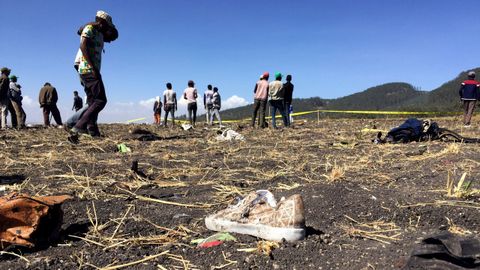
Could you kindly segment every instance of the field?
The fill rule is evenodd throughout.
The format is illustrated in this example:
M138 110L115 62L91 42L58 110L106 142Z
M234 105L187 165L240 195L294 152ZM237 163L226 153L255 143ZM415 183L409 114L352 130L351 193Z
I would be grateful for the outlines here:
M250 128L246 125L231 126L245 137L245 141L219 142L215 140L217 130L200 127L192 131L159 128L145 125L102 125L101 130L106 136L100 139L81 138L80 145L67 143L65 130L40 128L19 131L9 130L0 132L1 159L0 176L4 194L15 191L39 195L71 194L73 199L64 203L64 219L62 239L48 247L31 250L13 249L17 256L6 254L0 256L1 269L173 269L398 269L404 264L416 242L426 236L444 229L460 234L478 234L480 221L478 183L474 182L472 188L463 191L447 190L448 177L455 185L465 172L467 181L480 179L480 162L477 145L433 141L421 143L377 145L370 143L375 134L361 131L374 125L379 129L387 130L402 123L404 119L389 119L368 120L338 119L295 123L295 128L278 130ZM199 248L190 241L215 234L204 227L204 216L224 208L236 197L258 189L269 189L278 198L298 193L303 196L308 234L304 241L274 245L249 236L234 234L237 240L209 248ZM478 127L462 130L459 118L437 118L438 124L471 137L480 136ZM130 132L136 128L147 129L159 135L155 141L141 141ZM123 142L131 149L131 153L119 153L116 147ZM138 173L131 171L133 161L138 161Z

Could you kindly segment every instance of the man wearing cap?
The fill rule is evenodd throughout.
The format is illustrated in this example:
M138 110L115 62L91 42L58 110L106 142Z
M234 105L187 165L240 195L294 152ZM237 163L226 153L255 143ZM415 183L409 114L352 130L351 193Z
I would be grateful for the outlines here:
M288 123L286 117L284 106L284 90L282 82L281 83L282 78L282 74L278 72L275 75L275 80L269 84L269 93L271 109L272 123L272 128L277 129L276 122L275 118L277 110L279 110L283 120L284 127L288 126Z
M21 87L22 86L17 83L18 77L14 75L12 75L11 77L10 75L9 94L9 98L13 108L15 112L16 122L16 128L21 129L25 128L26 115L22 107L22 101L23 99L21 91ZM12 114L12 126L13 124L13 118L14 116Z
M258 111L260 110L258 121L258 125L262 128L266 127L265 121L266 105L268 96L269 88L268 80L269 78L269 73L265 72L260 78L260 79L256 84L254 90L254 100L252 120L251 126L254 127Z
M468 79L462 82L459 92L460 97L463 103L464 109L464 126L468 128L471 126L471 120L476 105L476 101L480 98L480 83L475 80L475 71L471 71L467 73Z
M10 75L10 69L4 67L1 69L0 82L0 103L1 129L6 129L6 124L7 112L9 101L8 94L9 96L9 87L10 81L8 76Z
M110 15L103 11L96 12L96 18L95 22L86 24L81 30L81 36L80 47L75 60L75 66L79 74L87 96L87 101L88 107L71 131L75 135L82 133L88 133L93 136L101 136L97 124L98 115L105 106L107 102L105 89L100 72L101 66L101 58L104 45L104 41L110 42L114 40L118 37L118 33L113 23Z

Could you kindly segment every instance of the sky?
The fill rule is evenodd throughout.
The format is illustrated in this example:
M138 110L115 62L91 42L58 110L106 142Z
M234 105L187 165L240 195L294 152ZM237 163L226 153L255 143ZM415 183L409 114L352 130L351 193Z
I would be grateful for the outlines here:
M162 95L166 82L171 82L179 97L186 87L188 80L194 80L201 96L209 83L218 86L224 109L252 103L254 86L262 72L292 74L295 87L294 96L301 98L311 97L334 98L348 95L381 84L391 82L407 82L423 90L432 90L466 70L479 66L478 1L470 0L455 1L447 0L329 0L279 0L273 1L251 0L137 0L133 1L113 0L87 0L77 1L55 0L0 0L2 10L0 30L3 34L0 44L0 66L10 67L22 86L27 122L40 123L42 118L38 102L38 92L45 82L50 82L58 90L61 115L65 120L72 114L73 90L83 91L72 63L79 47L78 27L93 20L98 9L110 13L119 32L119 37L115 42L105 44L101 70L109 102L99 118L99 122L124 122L131 119L146 117L146 121L153 121L152 109L154 97ZM182 101L177 114L185 113L186 105Z

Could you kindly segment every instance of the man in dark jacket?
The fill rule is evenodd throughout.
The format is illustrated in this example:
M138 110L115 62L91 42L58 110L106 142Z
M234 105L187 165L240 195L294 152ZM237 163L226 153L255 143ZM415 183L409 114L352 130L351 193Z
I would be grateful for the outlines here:
M290 117L291 107L293 95L294 85L291 83L292 77L291 75L287 75L286 78L286 84L285 82L283 86L284 90L284 106L286 114L287 120L287 126L289 126L291 125L291 121Z
M6 129L6 122L7 112L9 101L9 96L8 98L9 91L9 87L10 81L8 76L10 75L10 69L4 67L1 69L0 82L0 105L1 125L1 129Z
M73 111L74 109L76 113L77 112L81 109L83 108L83 102L82 98L78 95L78 91L74 91L74 100L72 108Z
M49 118L51 112L55 120L58 126L62 126L62 122L60 114L56 104L58 100L57 90L47 82L41 89L39 95L39 99L40 107L43 108L44 126L49 128L50 124L50 120Z
M473 116L473 112L475 108L477 99L480 98L479 88L480 90L480 83L474 80L475 78L475 72L471 70L468 74L468 80L465 80L461 85L459 92L460 97L463 103L464 109L464 123L465 127L471 127L471 117Z

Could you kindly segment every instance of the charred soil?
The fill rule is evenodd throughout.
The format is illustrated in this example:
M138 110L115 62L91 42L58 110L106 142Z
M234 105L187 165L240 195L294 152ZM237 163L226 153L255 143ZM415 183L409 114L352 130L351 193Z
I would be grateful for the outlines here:
M386 131L402 123L404 119L387 119L365 120L336 119L317 122L296 122L294 128L276 130L251 128L237 125L231 126L245 136L245 141L216 142L217 129L198 127L194 130L168 129L145 125L101 125L104 137L98 139L80 138L80 144L68 143L66 132L58 129L7 130L0 133L1 154L0 181L0 195L15 191L38 195L71 195L75 198L63 204L64 216L61 239L49 246L29 250L14 247L0 257L0 269L91 269L121 266L127 269L397 269L403 266L415 243L427 235L446 229L461 234L478 234L480 201L475 189L480 187L474 181L468 193L448 195L446 186L448 174L457 183L464 172L468 181L480 178L479 145L433 141L407 144L379 145L372 144L375 133L361 130L374 126ZM261 245L261 240L250 236L233 234L238 240L209 248L200 248L190 242L195 239L205 238L215 233L206 229L204 223L205 216L224 208L236 197L258 189L269 189L279 198L299 193L303 196L308 234L305 240L294 243L280 243L269 252L251 251ZM434 119L441 125L469 137L479 137L479 128L462 130L458 120L453 118ZM145 141L131 132L135 127L150 131L156 135ZM116 146L123 143L132 150L128 153L119 153ZM131 170L133 161L139 161L136 172Z

